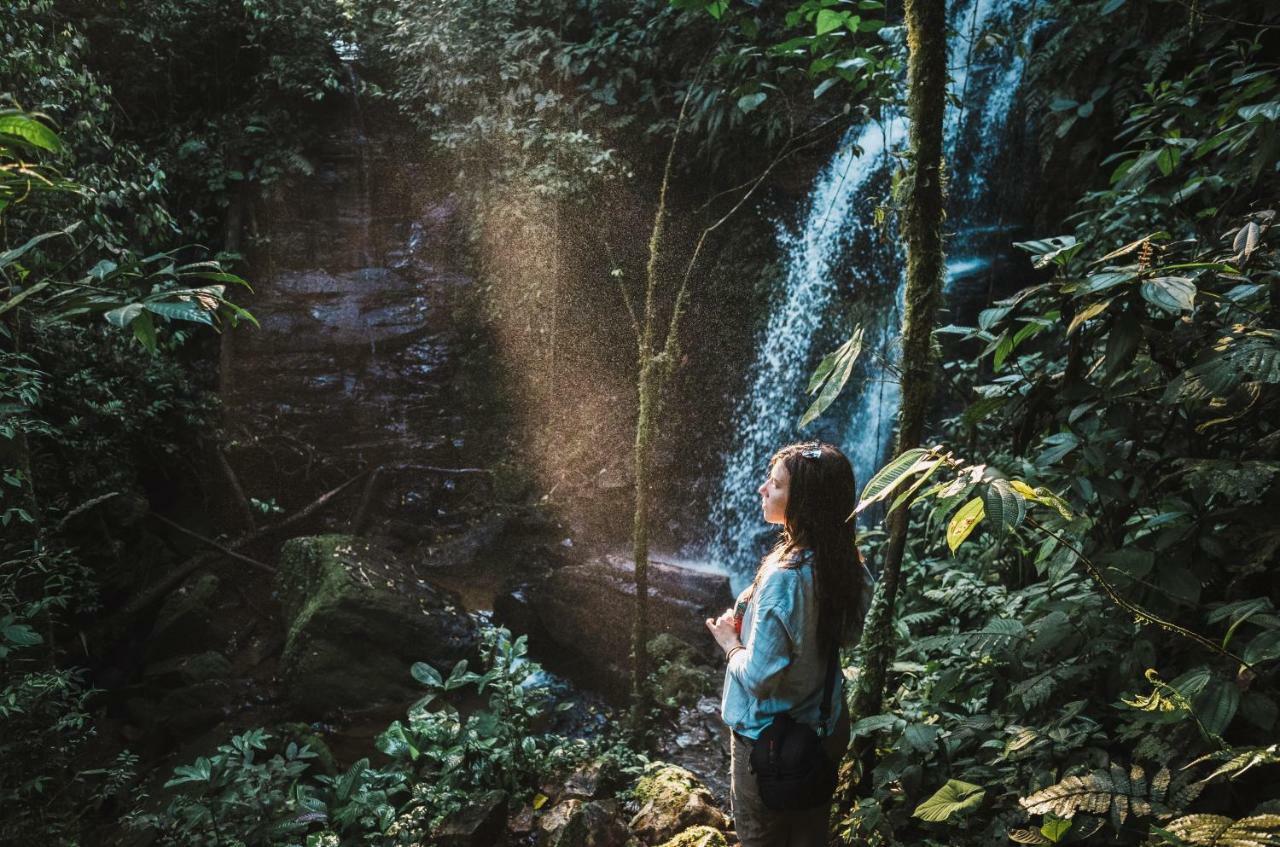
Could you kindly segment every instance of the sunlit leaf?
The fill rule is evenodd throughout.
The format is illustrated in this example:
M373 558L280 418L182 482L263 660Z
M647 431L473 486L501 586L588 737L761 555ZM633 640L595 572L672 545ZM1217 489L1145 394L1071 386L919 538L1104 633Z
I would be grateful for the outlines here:
M950 549L953 554L969 536L982 520L984 516L984 506L982 498L973 498L959 509L949 522L946 533L946 539Z
M980 786L951 778L929 798L917 806L912 816L928 821L939 822L947 820L954 815L961 815L972 811L980 806L985 796L985 789Z

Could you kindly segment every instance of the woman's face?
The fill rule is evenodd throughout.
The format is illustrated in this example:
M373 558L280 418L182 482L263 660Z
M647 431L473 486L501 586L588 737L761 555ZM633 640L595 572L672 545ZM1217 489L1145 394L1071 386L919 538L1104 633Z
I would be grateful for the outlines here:
M758 489L762 499L762 508L764 520L771 524L784 524L788 499L789 473L782 461L778 461L773 464L768 477Z

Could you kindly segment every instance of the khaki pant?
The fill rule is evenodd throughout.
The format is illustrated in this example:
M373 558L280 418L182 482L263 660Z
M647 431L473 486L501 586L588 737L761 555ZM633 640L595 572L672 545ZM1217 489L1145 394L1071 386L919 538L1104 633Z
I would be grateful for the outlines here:
M767 808L759 796L755 776L750 772L749 765L753 742L731 733L731 802L735 831L743 847L827 847L829 832L830 803L809 810L781 812ZM829 757L841 759L848 745L850 725L846 708L842 713L831 735L824 739L824 747Z

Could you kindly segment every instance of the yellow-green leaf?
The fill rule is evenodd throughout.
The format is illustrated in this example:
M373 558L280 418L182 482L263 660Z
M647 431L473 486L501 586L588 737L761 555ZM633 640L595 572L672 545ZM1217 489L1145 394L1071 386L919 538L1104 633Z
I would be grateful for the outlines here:
M978 497L972 499L960 508L952 518L947 528L946 537L949 548L953 554L982 520L985 514L982 498Z

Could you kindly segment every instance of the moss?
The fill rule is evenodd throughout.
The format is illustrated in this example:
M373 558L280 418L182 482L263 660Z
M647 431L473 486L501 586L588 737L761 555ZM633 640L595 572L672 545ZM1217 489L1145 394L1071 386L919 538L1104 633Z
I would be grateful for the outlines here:
M688 829L661 845L661 847L727 847L727 842L724 835L718 830L709 826L696 826Z
M364 540L343 534L290 539L281 550L278 581L287 622L287 634L281 657L281 674L289 700L307 713L319 716L341 708L359 708L398 699L408 699L420 692L410 679L409 668L414 661L428 661L447 671L454 661L471 654L475 645L474 625L453 599L440 592L420 587L410 570L391 553Z
M685 803L688 795L701 787L701 782L689 771L676 765L657 763L637 781L634 793L641 806L653 801L657 806L667 808L681 808Z
M668 633L663 633L650 640L648 649L656 668L651 678L658 701L667 706L693 705L702 697L715 691L719 676L714 669L698 663L698 655L694 649L681 639Z
M697 652L684 641L676 636L669 633L663 633L649 640L648 649L651 657L657 662L663 662L680 661L686 664L692 664L696 662Z

